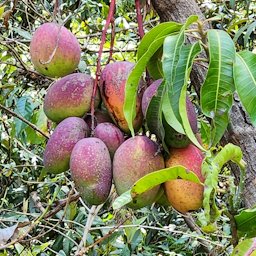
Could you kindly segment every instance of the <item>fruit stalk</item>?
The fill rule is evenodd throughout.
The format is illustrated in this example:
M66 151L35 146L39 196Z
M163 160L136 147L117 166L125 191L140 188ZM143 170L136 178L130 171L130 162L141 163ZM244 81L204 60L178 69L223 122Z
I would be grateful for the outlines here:
M91 102L91 115L92 123L91 127L92 131L92 136L94 132L94 114L95 110L94 105L94 101L96 96L97 88L99 80L100 75L101 63L101 58L103 50L103 47L105 43L106 39L107 30L113 18L115 10L115 6L116 2L115 0L112 0L110 4L110 6L108 14L104 28L102 32L101 41L98 54L96 70L96 76L94 81L93 94Z

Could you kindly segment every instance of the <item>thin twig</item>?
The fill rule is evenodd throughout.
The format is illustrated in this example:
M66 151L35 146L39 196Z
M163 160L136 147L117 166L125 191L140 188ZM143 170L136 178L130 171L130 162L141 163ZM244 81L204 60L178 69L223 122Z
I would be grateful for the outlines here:
M9 114L19 119L28 125L33 129L42 135L46 138L49 139L49 136L39 129L37 126L30 122L20 115L16 113L10 109L6 107L1 104L0 105L0 109L2 109Z
M113 18L115 10L115 6L116 2L115 0L112 0L110 4L110 6L108 14L104 28L102 32L101 41L101 42L98 54L96 72L96 76L94 82L93 90L93 94L91 102L91 115L92 125L91 123L92 134L93 136L94 130L94 111L95 113L94 103L96 96L97 89L100 76L101 68L101 58L103 49L106 39L107 30Z
M77 251L75 255L78 256L82 256L84 252L86 245L87 237L91 227L94 220L97 215L97 214L102 207L104 205L102 204L97 206L94 205L92 206L88 215L87 220L84 231L83 236L79 244Z
M144 35L143 22L143 18L141 12L140 4L140 0L135 0L135 5L137 17L138 29L138 34L139 32L140 39L142 39Z

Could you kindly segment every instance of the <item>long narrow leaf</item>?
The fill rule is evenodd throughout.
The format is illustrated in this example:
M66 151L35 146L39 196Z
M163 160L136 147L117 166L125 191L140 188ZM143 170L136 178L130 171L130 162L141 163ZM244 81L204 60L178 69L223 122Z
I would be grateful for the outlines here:
M164 149L168 152L168 148L166 146L164 141L165 133L163 126L162 119L162 107L164 96L166 93L165 85L165 81L162 81L162 82L158 88L157 91L156 95L153 96L151 100L147 109L146 116L147 125L150 132L155 134L156 135L158 139L160 139L163 145Z
M206 79L201 89L201 105L203 113L208 117L212 118L213 126L211 137L213 147L215 145L217 144L223 135L228 124L228 117L229 111L232 105L232 96L234 88L233 81L233 65L235 58L235 47L233 42L227 33L223 31L219 30L209 30L208 33L209 48L210 62L208 71Z
M248 51L246 51L238 54L236 54L236 61L234 67L234 78L236 89L242 103L250 117L253 125L256 126L256 54L254 54Z

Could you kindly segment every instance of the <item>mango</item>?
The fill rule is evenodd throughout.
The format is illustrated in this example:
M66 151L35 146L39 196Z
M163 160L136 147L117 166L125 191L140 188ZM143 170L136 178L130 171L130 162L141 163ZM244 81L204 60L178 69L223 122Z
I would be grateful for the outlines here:
M98 205L104 203L108 197L111 188L112 182L112 169L110 155L106 146L100 139L96 138L84 138L77 143L74 148L71 155L70 161L70 165L71 175L76 187L84 201L92 205Z
M134 64L130 62L126 61L119 62L111 63L106 65L101 74L100 83L100 91L102 99L112 119L117 126L123 131L128 134L130 133L127 122L124 116L123 108L125 96L125 85L129 74L134 66ZM143 83L144 82L140 81L140 85L138 90L136 102L136 115L133 124L134 130L137 131L139 130L142 124L143 119L143 115L141 109L141 101L143 93Z
M57 81L50 86L45 96L44 100L44 104L43 108L46 115L49 119L57 123L68 117L74 116L77 117L82 117L90 110L90 106L93 92L93 78L86 74L79 73L75 73L66 76Z
M182 148L187 146L190 142L191 143L187 136L183 134L179 133L175 130L168 124L163 115L163 125L165 132L165 142L168 147ZM153 96L156 95L158 87L159 87L162 81L162 79L157 79L159 80L154 81L145 91L143 95L142 102L142 110L144 117L146 116L146 112L150 102ZM187 113L190 125L193 132L196 133L198 132L197 120L197 116L193 105L188 96L187 95L186 100Z
M86 136L89 132L89 128L83 119L76 117L69 117L60 122L55 129L53 133L48 141L44 152L43 159L44 166L47 172L54 174L57 174L69 170L69 162L71 153L73 148L77 142Z
M52 77L61 77L71 73L76 69L79 63L80 59L81 51L79 43L75 36L67 29L63 26L53 22L49 23L45 23L35 30L30 45L30 50L31 60L36 70L40 73L47 76Z
M182 213L199 209L202 206L204 186L200 184L180 179L166 181L164 185L166 195L171 205L177 210ZM198 177L203 184L204 178L201 171L201 167L204 156L200 150L192 144L190 144L185 148L171 148L169 158L165 161L166 167L172 167L178 165L182 165L190 171L194 172Z
M129 139L122 143L115 153L113 161L113 178L117 193L120 195L130 189L135 182L145 175L150 173L164 168L164 161L163 156L159 152L157 144L145 136L140 135ZM130 207L136 209L152 204L155 200L160 186L157 186L152 189L136 197L132 202L127 205Z
M113 158L114 154L119 146L124 142L124 136L121 130L113 124L111 123L105 122L97 125L94 131L94 136L102 140L106 145L109 151L111 158Z

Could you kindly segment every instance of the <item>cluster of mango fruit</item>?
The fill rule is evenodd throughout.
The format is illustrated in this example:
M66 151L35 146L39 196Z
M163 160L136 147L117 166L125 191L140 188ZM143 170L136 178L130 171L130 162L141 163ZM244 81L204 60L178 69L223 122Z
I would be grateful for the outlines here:
M41 74L59 79L50 85L44 99L44 112L49 119L57 124L46 145L43 160L46 171L53 174L57 174L70 170L77 189L85 202L92 205L98 205L104 203L108 198L113 183L118 195L127 191L138 179L151 172L177 165L182 165L196 173L203 183L204 179L201 173L201 165L203 158L201 151L191 144L187 137L179 134L165 123L166 143L170 149L170 156L164 157L157 142L152 140L140 132L144 121L146 112L151 99L156 93L161 80L154 81L145 91L145 83L141 80L137 95L136 114L133 125L138 135L131 137L129 129L123 113L123 107L125 95L125 84L130 72L135 67L133 63L126 61L119 61L107 64L102 71L95 99L93 99L94 80L90 75L82 73L73 73L77 67L80 60L81 51L79 43L73 34L63 26L53 23L45 23L36 30L31 41L30 50L31 58L35 68ZM203 186L189 181L178 179L166 182L163 186L158 186L138 196L127 206L137 209L151 204L157 200L171 205L182 213L197 209L202 205L203 191ZM192 129L194 133L198 132L196 111L189 98L187 98L187 112ZM92 99L96 110L93 123L90 111ZM163 187L165 193L161 194Z

